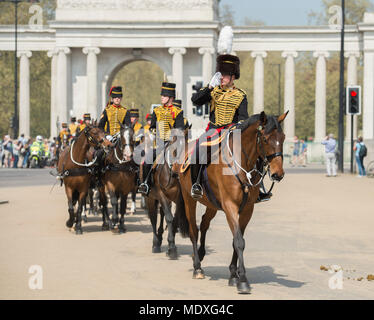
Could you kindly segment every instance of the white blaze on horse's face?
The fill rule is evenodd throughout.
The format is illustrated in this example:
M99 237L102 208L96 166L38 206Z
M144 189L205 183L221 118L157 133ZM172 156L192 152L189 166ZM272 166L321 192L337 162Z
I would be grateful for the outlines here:
M132 156L132 153L130 145L131 145L130 130L128 129L123 131L123 136L125 143L125 147L123 151L123 155L125 159L126 160L130 160Z

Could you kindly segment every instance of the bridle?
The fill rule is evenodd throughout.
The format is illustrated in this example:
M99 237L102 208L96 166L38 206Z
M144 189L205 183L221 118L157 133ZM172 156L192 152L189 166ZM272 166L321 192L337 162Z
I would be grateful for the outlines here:
M124 145L122 142L122 135L121 133L117 143L119 146L120 151L123 151L123 148L130 147L130 149L132 145L130 144L131 138L130 138L128 143L127 141ZM116 149L117 149L117 144L114 148L114 153L115 157L119 163L120 164L122 164L131 161L131 159L129 160L120 159L118 156Z
M96 150L103 147L102 146L104 141L104 139L98 140L90 134L90 131L92 128L85 127L84 131L83 131L89 143L95 144L94 145L94 147ZM91 162L87 163L80 163L74 160L73 155L73 149L75 142L75 140L73 140L73 141L70 148L70 155L71 161L75 164L79 166L88 167L92 166L96 161L97 159L97 155Z
M268 171L270 175L269 166L271 161L275 158L281 156L283 160L283 152L276 152L272 154L267 155L262 142L263 141L262 137L263 135L261 131L263 126L258 126L256 134L256 149L263 161L262 169L261 171L256 168L256 161L253 169L248 171L243 168L236 160L230 147L229 142L230 134L234 131L235 127L230 128L226 140L226 145L228 149L230 155L234 163L239 169L245 173L250 186L257 187L263 180ZM254 174L258 174L260 177L259 181L253 184L251 180ZM242 150L241 151L248 161L250 157L244 152L246 151ZM273 188L274 182L273 184L270 190Z

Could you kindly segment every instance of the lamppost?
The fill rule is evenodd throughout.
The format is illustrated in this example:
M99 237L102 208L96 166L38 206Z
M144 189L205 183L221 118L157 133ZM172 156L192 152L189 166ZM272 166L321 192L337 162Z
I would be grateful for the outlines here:
M345 0L342 0L342 16L341 35L341 39L340 62L340 71L339 94L339 110L338 133L338 144L339 148L338 163L338 168L340 172L344 173L344 93L345 95L344 86L344 36L345 14Z
M281 113L281 64L277 64L275 63L270 65L274 66L278 66L278 115L282 114Z

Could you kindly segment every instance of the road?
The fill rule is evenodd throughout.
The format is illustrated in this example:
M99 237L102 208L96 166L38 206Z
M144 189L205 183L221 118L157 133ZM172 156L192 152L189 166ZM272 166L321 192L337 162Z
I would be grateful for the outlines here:
M374 180L357 178L348 174L333 178L326 178L322 167L299 173L303 168L287 168L285 179L275 186L272 201L256 205L254 215L246 231L245 263L252 290L250 295L238 295L235 288L227 287L228 269L232 251L232 238L223 212L219 212L213 221L207 236L207 255L202 264L206 276L205 280L192 280L191 242L177 235L176 241L180 256L178 261L171 261L165 256L166 242L165 236L161 254L151 254L152 234L150 224L145 213L139 210L134 216L126 216L128 232L121 235L101 230L101 217L89 216L89 222L83 225L83 235L79 236L65 228L65 222L68 216L64 189L57 185L50 191L55 179L45 170L22 170L0 169L0 200L9 200L8 204L0 204L0 299L237 299L374 299L374 281L365 280L367 276L374 273L374 261L372 245L374 241L372 229L374 224L373 203ZM29 289L30 266L40 266L42 273L42 289ZM343 270L336 273L320 270L321 266L328 268L333 265L340 265ZM332 276L343 289L333 289ZM198 207L199 218L204 210Z

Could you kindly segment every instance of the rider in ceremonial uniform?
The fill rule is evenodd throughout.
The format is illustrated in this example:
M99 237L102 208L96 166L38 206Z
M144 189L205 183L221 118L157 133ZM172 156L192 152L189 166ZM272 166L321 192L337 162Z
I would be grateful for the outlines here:
M68 128L67 123L62 123L62 130L61 130L57 139L59 146L60 148L65 140L68 143L70 141L71 135Z
M206 130L214 129L219 131L231 125L247 119L248 117L247 105L248 105L246 93L234 85L234 80L239 79L240 75L240 61L238 57L228 54L222 54L217 57L216 73L212 78L209 85L193 95L191 101L196 105L203 105L210 102L210 121ZM197 178L191 189L191 196L196 199L201 198L203 194L203 190L200 181L202 165L194 163L191 167L191 175ZM266 197L270 198L270 195L260 192L259 201L268 200Z
M138 122L139 118L139 110L137 109L131 109L129 110L130 114L130 120L134 130L134 135L136 144L137 146L140 142L140 138L137 137L141 131L143 127L142 127L141 123Z
M183 130L184 126L183 110L180 108L173 105L173 102L175 98L175 84L163 82L161 90L161 100L162 106L157 107L153 110L151 122L149 131L154 134L156 133L158 139L164 142L169 141L170 137L171 129L176 128ZM138 191L146 195L149 193L150 187L148 184L149 177L151 176L152 170L152 164L144 163L143 166L143 181L139 187ZM153 162L155 159L155 148L153 151Z
M116 87L112 87L109 94L111 99L111 103L108 103L102 114L100 118L99 124L98 126L105 131L105 133L113 137L116 133L120 132L121 124L126 124L130 126L131 125L130 116L130 112L128 112L127 108L121 105L122 96L122 87L118 86Z
M90 113L85 113L83 117L83 123L82 123L77 127L76 132L76 136L78 136L78 134L84 130L86 126L90 125L91 119Z
M71 117L71 122L69 126L69 129L72 136L75 136L76 135L76 131L78 127L78 124L76 124L76 117Z
M150 128L151 122L151 116L148 112L145 118L147 123L143 128L144 129L144 133L148 132Z

